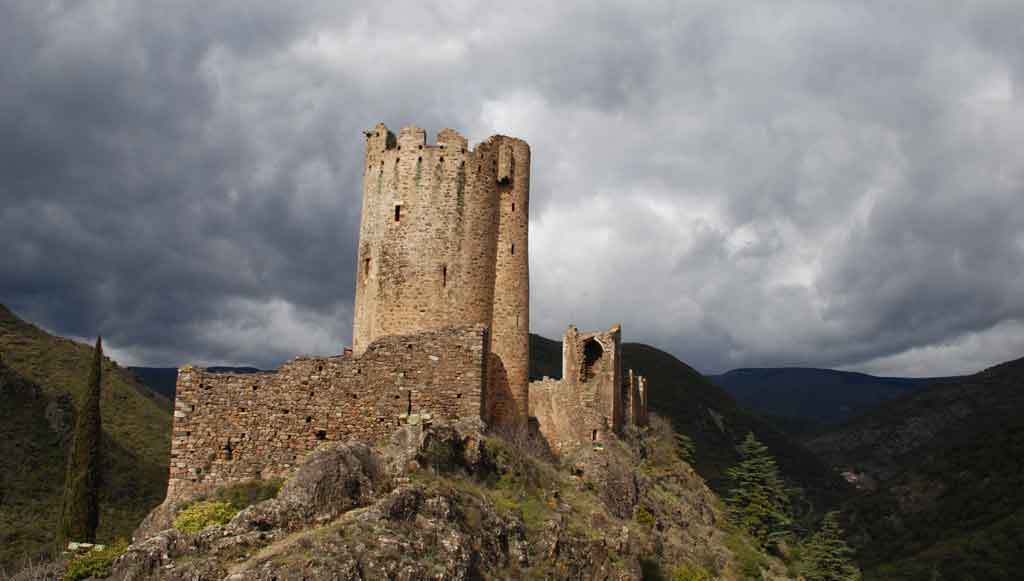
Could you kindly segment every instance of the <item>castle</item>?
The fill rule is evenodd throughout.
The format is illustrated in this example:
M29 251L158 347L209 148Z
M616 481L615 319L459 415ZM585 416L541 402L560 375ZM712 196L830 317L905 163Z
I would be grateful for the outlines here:
M644 378L622 368L620 327L601 333L580 333L571 325L563 338L563 379L529 382L529 279L528 240L530 149L524 140L496 135L470 149L465 138L450 128L440 131L436 144L427 144L424 130L407 126L396 136L380 123L366 133L362 207L351 349L339 356L295 358L276 371L255 374L217 373L191 366L179 368L174 411L168 496L189 495L233 481L289 475L302 456L323 441L356 438L371 442L388 436L401 422L479 417L490 426L538 430L556 453L600 441L628 425L647 424L647 386Z

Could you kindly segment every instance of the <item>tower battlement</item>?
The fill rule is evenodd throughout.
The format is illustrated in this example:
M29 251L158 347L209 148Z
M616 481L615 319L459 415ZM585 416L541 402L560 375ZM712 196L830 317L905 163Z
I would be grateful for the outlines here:
M528 374L529 290L528 247L530 150L526 141L496 134L471 149L465 137L450 128L438 132L436 144L428 144L425 130L409 125L395 135L382 123L367 131L352 347L357 355L379 337L424 331L453 325L482 324L489 326L488 388L480 415L493 423L525 423L528 411Z

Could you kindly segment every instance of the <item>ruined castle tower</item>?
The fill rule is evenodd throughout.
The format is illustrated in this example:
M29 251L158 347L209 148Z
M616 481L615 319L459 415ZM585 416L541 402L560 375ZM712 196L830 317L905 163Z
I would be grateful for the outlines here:
M526 141L504 136L493 136L470 150L462 135L448 128L439 132L436 145L427 144L424 129L404 127L397 138L382 123L367 132L352 348L358 356L375 340L385 336L410 334L447 326L481 323L489 327L488 379L480 414L491 423L525 423L528 411L529 347L529 297L528 238L530 150Z

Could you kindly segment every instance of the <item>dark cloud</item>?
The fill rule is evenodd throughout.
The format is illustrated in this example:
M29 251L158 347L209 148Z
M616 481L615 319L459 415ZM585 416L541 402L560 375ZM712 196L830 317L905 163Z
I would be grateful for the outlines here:
M459 129L476 141L498 132L527 138L533 149L531 253L533 330L556 336L569 321L593 328L623 322L628 339L656 343L707 372L745 365L819 365L912 374L965 372L1024 353L1024 163L1018 155L1024 145L1024 47L1017 30L1024 8L1012 2L938 8L932 3L702 3L481 5L472 3L381 5L358 9L329 2L142 3L124 2L6 3L0 10L0 228L0 300L57 333L86 337L102 331L117 356L136 364L249 363L268 367L301 352L335 353L349 340L364 128L376 123Z

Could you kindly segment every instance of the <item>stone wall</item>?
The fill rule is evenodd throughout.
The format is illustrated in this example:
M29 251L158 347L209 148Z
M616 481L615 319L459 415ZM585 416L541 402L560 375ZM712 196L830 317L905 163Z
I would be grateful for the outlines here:
M638 426L645 426L649 424L647 401L647 381L645 377L634 373L631 368L624 378L623 389L623 397L625 413L628 423Z
M563 372L561 380L545 379L531 383L529 389L530 413L537 421L539 429L551 449L558 453L589 443L600 442L611 433L620 433L625 425L647 426L646 379L630 370L624 377L622 370L621 343L621 328L617 325L604 332L581 333L573 326L568 327L563 339Z
M530 148L523 140L496 135L469 150L466 138L449 128L438 133L437 144L427 144L424 130L406 126L397 137L380 123L367 134L364 168L362 213L359 239L353 332L353 351L359 355L372 342L387 335L408 334L451 325L484 324L490 328L489 386L485 394L484 417L490 422L525 421L527 411L529 306L528 240Z
M407 414L429 414L441 418L480 417L488 337L484 325L470 325L429 331L413 335L385 337L370 344L361 355L297 358L273 372L250 374L215 373L187 365L179 370L175 404L168 497L188 496L227 483L249 479L287 476L303 455L323 441L356 438L369 443L391 434Z
M559 454L587 443L604 441L613 430L610 418L594 406L595 395L591 386L571 381L546 378L530 383L530 413L536 420L540 431L552 452Z

